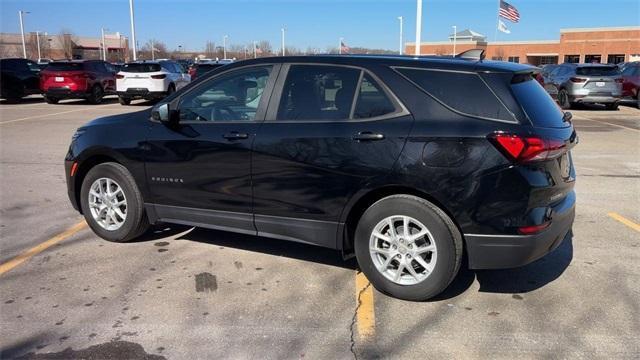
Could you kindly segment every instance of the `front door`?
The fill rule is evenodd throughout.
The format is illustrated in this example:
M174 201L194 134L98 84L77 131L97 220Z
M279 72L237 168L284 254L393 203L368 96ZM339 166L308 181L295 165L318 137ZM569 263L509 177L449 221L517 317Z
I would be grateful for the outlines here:
M392 94L368 71L352 67L316 64L302 65L284 65L265 120L254 142L253 168L254 214L256 227L260 235L298 241L335 248L341 214L348 199L361 189L387 176L400 153L413 121L412 117Z
M255 233L251 211L252 204L251 183L251 145L263 119L269 96L277 71L277 67L268 65L239 68L225 72L189 90L178 99L179 125L172 128L160 123L152 123L147 146L146 171L150 194L147 201L153 204L157 217L161 220Z

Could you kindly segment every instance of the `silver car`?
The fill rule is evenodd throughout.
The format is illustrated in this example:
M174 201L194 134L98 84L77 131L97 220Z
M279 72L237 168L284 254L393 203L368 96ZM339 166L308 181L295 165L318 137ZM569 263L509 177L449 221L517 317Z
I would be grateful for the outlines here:
M622 86L623 80L618 68L614 65L594 64L562 64L552 71L546 80L544 86L546 90L559 104L564 109L569 109L574 105L578 103L603 104L610 110L614 110L618 108L618 104L622 95Z

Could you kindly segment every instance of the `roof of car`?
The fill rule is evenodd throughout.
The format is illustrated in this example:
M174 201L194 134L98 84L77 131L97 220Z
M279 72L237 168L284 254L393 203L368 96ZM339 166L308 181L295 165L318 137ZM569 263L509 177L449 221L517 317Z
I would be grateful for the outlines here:
M504 72L524 72L537 70L535 66L499 61L474 60L440 56L422 56L418 57L414 56L388 55L312 55L308 56L301 56L267 57L240 61L233 63L238 65L256 63L294 63L298 62L309 63L351 65L357 66L368 65L381 65L403 67L413 67L454 70Z
M608 64L594 63L568 63L564 64L567 65L575 67L613 67L616 65L612 64Z

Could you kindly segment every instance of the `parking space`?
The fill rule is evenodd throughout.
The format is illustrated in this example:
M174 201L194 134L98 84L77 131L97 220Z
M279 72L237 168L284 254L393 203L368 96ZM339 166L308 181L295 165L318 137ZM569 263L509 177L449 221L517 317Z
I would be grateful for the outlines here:
M580 142L573 152L577 174L578 207L572 237L550 255L523 268L500 271L471 271L464 268L447 291L432 301L419 303L396 300L375 291L358 271L354 260L343 262L338 252L301 244L180 226L158 226L135 243L117 244L103 241L89 231L67 200L62 161L74 130L95 117L146 109L149 103L120 106L114 97L97 106L74 100L51 106L34 97L18 105L0 104L0 357L46 358L103 357L167 358L320 358L324 359L385 358L511 358L516 354L526 357L562 358L573 357L639 358L640 348L640 210L640 109L621 105L619 112L587 108L572 111Z

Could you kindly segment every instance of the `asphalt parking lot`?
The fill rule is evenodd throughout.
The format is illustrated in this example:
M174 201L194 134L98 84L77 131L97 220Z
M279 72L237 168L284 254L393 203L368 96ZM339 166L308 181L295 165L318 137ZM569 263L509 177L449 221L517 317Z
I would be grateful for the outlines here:
M523 268L499 271L472 271L463 269L450 288L439 298L423 303L400 301L376 292L359 273L353 261L343 262L338 252L300 244L194 228L167 226L157 227L138 242L123 244L107 243L91 233L67 200L62 161L75 128L96 117L144 109L149 103L121 106L114 97L97 106L76 100L49 106L36 96L16 105L0 103L0 358L48 359L53 358L276 358L347 359L355 358L640 358L640 109L621 105L619 112L591 108L572 111L581 142L572 152L577 173L578 208L572 238L546 257Z

